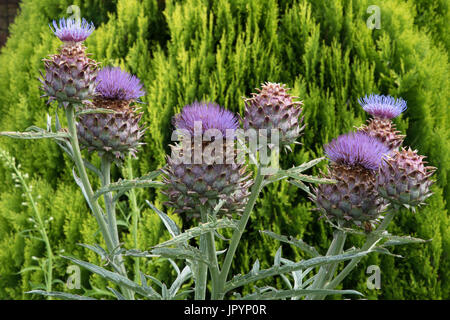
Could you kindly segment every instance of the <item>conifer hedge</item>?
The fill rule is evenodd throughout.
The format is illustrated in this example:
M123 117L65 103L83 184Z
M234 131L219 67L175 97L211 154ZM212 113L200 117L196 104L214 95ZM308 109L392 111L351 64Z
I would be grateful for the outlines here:
M305 128L301 146L295 146L292 153L282 158L285 167L323 155L323 144L363 123L366 117L356 98L372 92L405 98L409 108L396 123L398 129L407 134L406 142L427 156L431 165L438 167L436 183L428 205L415 214L405 212L396 218L393 231L433 240L426 244L409 245L393 251L404 259L371 254L343 284L345 288L357 289L371 299L450 299L450 229L448 213L450 206L450 179L449 47L448 4L445 0L383 1L343 0L183 0L116 0L112 1L90 0L23 0L9 39L0 53L0 130L22 130L32 125L45 126L45 114L55 115L56 106L47 106L40 96L38 74L43 69L42 58L55 51L59 43L48 28L48 22L67 15L66 8L73 4L80 6L82 16L94 22L98 29L86 42L94 58L106 65L120 65L140 78L146 87L143 109L148 128L139 158L132 161L135 176L163 166L170 141L171 117L183 106L196 100L213 100L233 111L243 112L243 99L264 81L286 83L304 102ZM56 145L46 141L32 142L16 141L0 138L0 147L15 156L23 171L31 175L33 190L44 218L54 217L50 224L50 240L56 255L64 251L94 263L101 263L94 254L76 244L99 242L100 237L84 200L72 180L72 164ZM299 237L323 250L331 240L331 227L322 221L305 194L283 181L264 190L264 195L258 203L233 266L233 273L247 272L257 256L263 266L271 265L278 243L260 234L259 229ZM42 242L24 236L23 231L30 228L30 208L22 204L21 190L15 187L9 170L0 163L0 248L0 299L41 298L23 293L43 282L42 272L26 269L37 265L35 258L46 254ZM143 205L138 246L144 250L168 237L156 215ZM382 290L367 290L365 268L372 264L380 265L382 275ZM83 276L82 287L95 295L107 291L103 280L86 272ZM58 258L55 268L55 289L78 293L65 287L67 261ZM147 262L144 271L159 278L174 276L165 262ZM381 28L371 30L366 25L368 6L374 4L381 8ZM134 244L127 227L128 202L124 198L121 235L126 247L132 248ZM146 190L137 193L140 205L148 198L162 207L162 195ZM282 254L298 259L303 257L301 252L291 249ZM193 223L179 216L176 221L186 226ZM353 237L354 244L362 239ZM124 174L116 170L116 177Z

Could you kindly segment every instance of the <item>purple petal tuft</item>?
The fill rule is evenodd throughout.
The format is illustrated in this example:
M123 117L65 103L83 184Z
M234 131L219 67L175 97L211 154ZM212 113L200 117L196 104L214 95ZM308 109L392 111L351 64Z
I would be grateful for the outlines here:
M174 116L173 121L174 126L178 129L184 129L189 131L191 135L194 135L194 123L200 121L202 125L202 134L209 129L219 129L224 137L227 133L227 129L234 130L238 129L239 125L238 119L235 114L223 108L216 103L208 102L197 102L197 101L189 105L186 105L178 115Z
M97 80L98 84L96 90L104 99L125 100L135 100L144 95L145 93L142 89L142 85L136 76L132 75L118 67L105 67L98 72Z
M377 139L370 136L362 132L356 132L342 135L332 141L324 147L325 152L332 162L352 166L360 165L370 170L377 170L380 165L383 156L389 153L389 148L382 143Z
M53 22L53 29L50 25L50 28L55 35L63 42L81 42L87 39L91 35L95 28L93 23L88 23L84 18L81 20L60 18L59 22L59 26L55 20Z
M396 99L390 96L379 95L375 95L371 94L369 97L359 98L358 101L365 111L372 115L380 118L391 119L396 117L400 114L407 109L406 102L401 98Z

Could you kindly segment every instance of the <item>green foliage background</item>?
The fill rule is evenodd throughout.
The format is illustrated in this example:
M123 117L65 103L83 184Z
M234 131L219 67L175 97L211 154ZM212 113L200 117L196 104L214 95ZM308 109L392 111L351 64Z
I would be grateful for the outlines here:
M247 96L264 81L286 83L304 102L304 113L307 126L301 140L303 146L295 146L293 153L282 158L285 167L323 155L322 146L333 138L362 124L367 119L356 98L369 93L389 94L407 100L408 109L401 118L395 120L398 128L407 135L406 143L427 156L431 165L438 167L434 192L427 205L417 213L404 212L396 219L391 231L401 235L407 234L433 240L429 243L396 248L393 253L404 255L403 259L373 254L364 260L342 286L359 290L370 299L450 299L449 267L450 235L448 214L450 193L450 153L449 72L448 53L450 32L448 2L444 0L377 1L349 0L300 0L296 1L278 0L144 0L86 1L22 0L19 16L11 27L11 36L0 54L0 130L23 130L31 125L45 126L45 113L55 114L55 107L46 105L40 97L38 76L43 67L42 58L56 51L60 41L49 31L48 24L54 19L65 16L67 7L73 4L79 5L83 17L95 22L97 29L86 43L94 58L106 65L114 64L122 66L142 79L146 89L144 117L149 128L145 137L145 145L133 165L138 175L154 170L163 164L171 132L170 118L184 105L200 99L213 100L236 112L243 112L242 96ZM96 225L72 179L72 164L56 145L48 141L26 142L1 138L0 146L15 156L32 178L35 195L40 195L39 206L45 218L55 217L50 226L50 239L56 253L64 252L98 264L98 258L76 243L100 242ZM279 243L260 235L258 230L270 230L278 233L300 237L324 251L330 243L331 228L320 220L304 193L286 183L279 183L267 189L258 203L233 265L233 273L248 272L257 256L264 267L270 265ZM0 163L0 244L0 299L42 298L23 294L44 280L40 272L18 272L37 263L31 256L43 257L46 252L43 243L24 237L21 231L29 228L30 209L22 205L21 190L14 187L10 173ZM139 249L146 249L168 237L156 215L144 208L139 237ZM382 273L382 290L367 290L365 269L370 264L380 265ZM381 29L370 30L366 25L368 6L374 4L381 8ZM106 289L101 278L83 273L83 287L93 295ZM165 263L151 262L145 265L144 272L167 280L172 275ZM68 291L65 287L67 262L59 258L55 271L59 280L54 289ZM138 193L140 203L149 198L161 207L161 195L146 191ZM301 260L302 253L286 246L282 255ZM132 248L132 241L126 228L121 228L126 247ZM360 238L350 238L355 245L361 242Z

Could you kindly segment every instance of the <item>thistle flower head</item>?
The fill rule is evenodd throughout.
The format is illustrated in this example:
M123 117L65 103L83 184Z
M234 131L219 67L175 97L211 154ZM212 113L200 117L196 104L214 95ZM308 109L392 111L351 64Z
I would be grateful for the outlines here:
M389 153L389 148L382 143L377 139L370 136L362 132L356 132L342 135L332 141L324 147L325 152L330 159L332 161L336 163L351 166L358 166L358 165L370 170L377 170L381 163L383 155Z
M344 134L332 141L324 147L325 152L332 162L327 177L336 180L336 184L321 184L315 189L316 197L314 200L318 208L330 219L336 219L346 224L353 223L359 226L363 224L372 223L386 207L384 201L378 194L375 187L375 182L376 170L380 167L384 155L389 152L389 148L377 139L370 136L362 132Z
M391 157L387 157L381 165L376 179L378 192L389 201L396 204L404 205L412 209L423 203L431 195L430 186L434 183L430 178L437 168L426 165L426 161L422 161L425 157L418 154L416 150L402 148L402 149L393 153Z
M139 123L142 117L142 114L135 113L134 110L125 110L116 112L112 114L108 113L97 113L81 115L78 119L77 126L77 133L81 148L87 148L89 152L96 152L101 156L106 156L113 160L118 164L121 164L126 155L129 153L134 157L137 152L138 147L143 144L141 141L145 130Z
M178 115L174 116L173 121L173 125L178 129L187 130L192 135L194 135L194 128L197 122L201 122L202 130L202 134L209 129L215 129L220 130L223 136L227 136L227 130L236 130L239 126L239 122L235 114L223 108L217 104L212 102L197 102L197 101L189 105L186 105Z
M98 84L96 90L99 95L104 99L117 100L123 100L127 101L138 99L146 93L142 89L142 85L139 78L124 71L119 67L105 67L98 72L97 80Z
M407 109L406 102L401 98L396 99L390 96L378 95L371 94L370 96L366 96L363 98L359 98L358 101L365 111L372 115L372 116L384 119L391 119L396 117L400 114Z
M250 129L259 130L264 129L270 132L273 128L279 131L280 143L289 150L289 144L295 143L300 134L303 129L300 125L303 121L303 117L299 119L302 110L301 106L304 104L300 101L292 101L298 97L291 96L288 92L290 89L284 84L267 82L261 86L261 89L257 89L258 93L252 93L252 97L244 99L245 105L245 116L243 120L244 130ZM278 142L269 142L273 144Z
M93 23L88 23L85 19L79 20L71 18L66 19L62 17L59 21L59 26L55 20L53 22L53 29L51 25L50 28L53 32L61 41L66 42L82 42L85 40L91 35L95 28Z

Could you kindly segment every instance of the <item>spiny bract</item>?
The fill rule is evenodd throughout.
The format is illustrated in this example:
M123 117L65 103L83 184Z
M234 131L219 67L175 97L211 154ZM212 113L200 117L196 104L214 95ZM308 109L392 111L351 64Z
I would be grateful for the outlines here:
M54 21L55 30L51 29L63 42L58 54L52 55L48 59L44 59L45 71L45 75L41 73L40 83L42 84L41 89L46 93L42 96L49 98L49 103L56 100L65 107L70 103L81 104L94 97L95 91L97 73L99 64L95 61L89 58L86 52L86 47L81 43L93 32L93 24L82 23L69 19L66 22L63 18L60 22L59 28Z
M138 146L142 144L140 141L145 131L139 126L139 122L143 114L137 114L132 110L124 110L113 113L102 113L81 115L78 120L77 125L77 129L80 146L86 148L91 152L97 151L100 156L109 156L111 160L115 160L119 161L124 158L126 154L131 153L134 157L137 150Z
M416 151L409 149L402 148L400 151L396 151L391 157L385 158L380 168L376 181L377 188L379 193L390 202L399 205L404 205L412 209L423 203L431 195L430 188L433 182L430 178L437 168L425 166L424 156L418 155Z
M375 186L375 177L376 171L380 166L382 157L390 150L378 140L363 133L358 132L342 135L324 147L326 153L332 162L329 168L328 178L336 180L336 184L320 184L315 190L316 199L314 199L318 208L330 219L346 224L351 222L359 226L363 223L375 220L386 207L383 199L379 196Z
M185 141L172 146L172 155L167 158L167 166L164 170L165 175L164 180L167 186L165 193L169 197L168 204L178 211L192 216L198 214L200 206L207 206L212 209L223 199L224 203L218 214L230 214L241 211L249 195L248 189L251 184L250 176L246 172L246 166L237 160L236 151L234 147L234 140L231 140L231 150L226 148L227 141L220 145L219 149L211 153L212 157L206 151L213 143L217 143L217 139L212 142L204 141L198 146L194 146L194 137L190 136L183 136ZM228 132L238 129L239 124L235 115L213 103L196 103L183 107L182 112L174 117L173 122L177 130L184 130L188 132L194 132L194 123L205 122L200 133L204 134L209 129L215 129L220 132ZM195 160L200 155L200 161Z
M365 111L374 117L368 120L366 125L361 126L358 130L366 133L369 135L378 139L392 150L397 150L402 144L405 136L400 134L400 132L396 130L395 125L391 120L399 115L406 110L406 102L400 98L396 99L389 96L371 94L369 97L360 98L358 101Z
M114 113L89 113L80 116L77 124L78 136L82 147L87 148L90 152L97 151L101 157L106 155L120 164L121 160L126 154L131 153L134 157L138 146L142 144L140 141L145 131L139 125L142 115L137 112L130 104L143 95L142 85L137 77L133 76L119 68L113 68L107 67L99 71L97 80L98 82L96 98L93 99L92 104L95 108L110 109Z
M275 129L279 130L280 144L284 146L294 143L299 136L301 131L300 124L303 120L303 117L299 122L299 117L302 110L302 101L293 101L294 97L287 93L288 89L282 84L268 82L263 84L261 89L258 89L258 94L252 93L252 98L245 99L245 116L243 120L245 130L252 129L259 130L266 129L269 137L271 133L270 130Z

